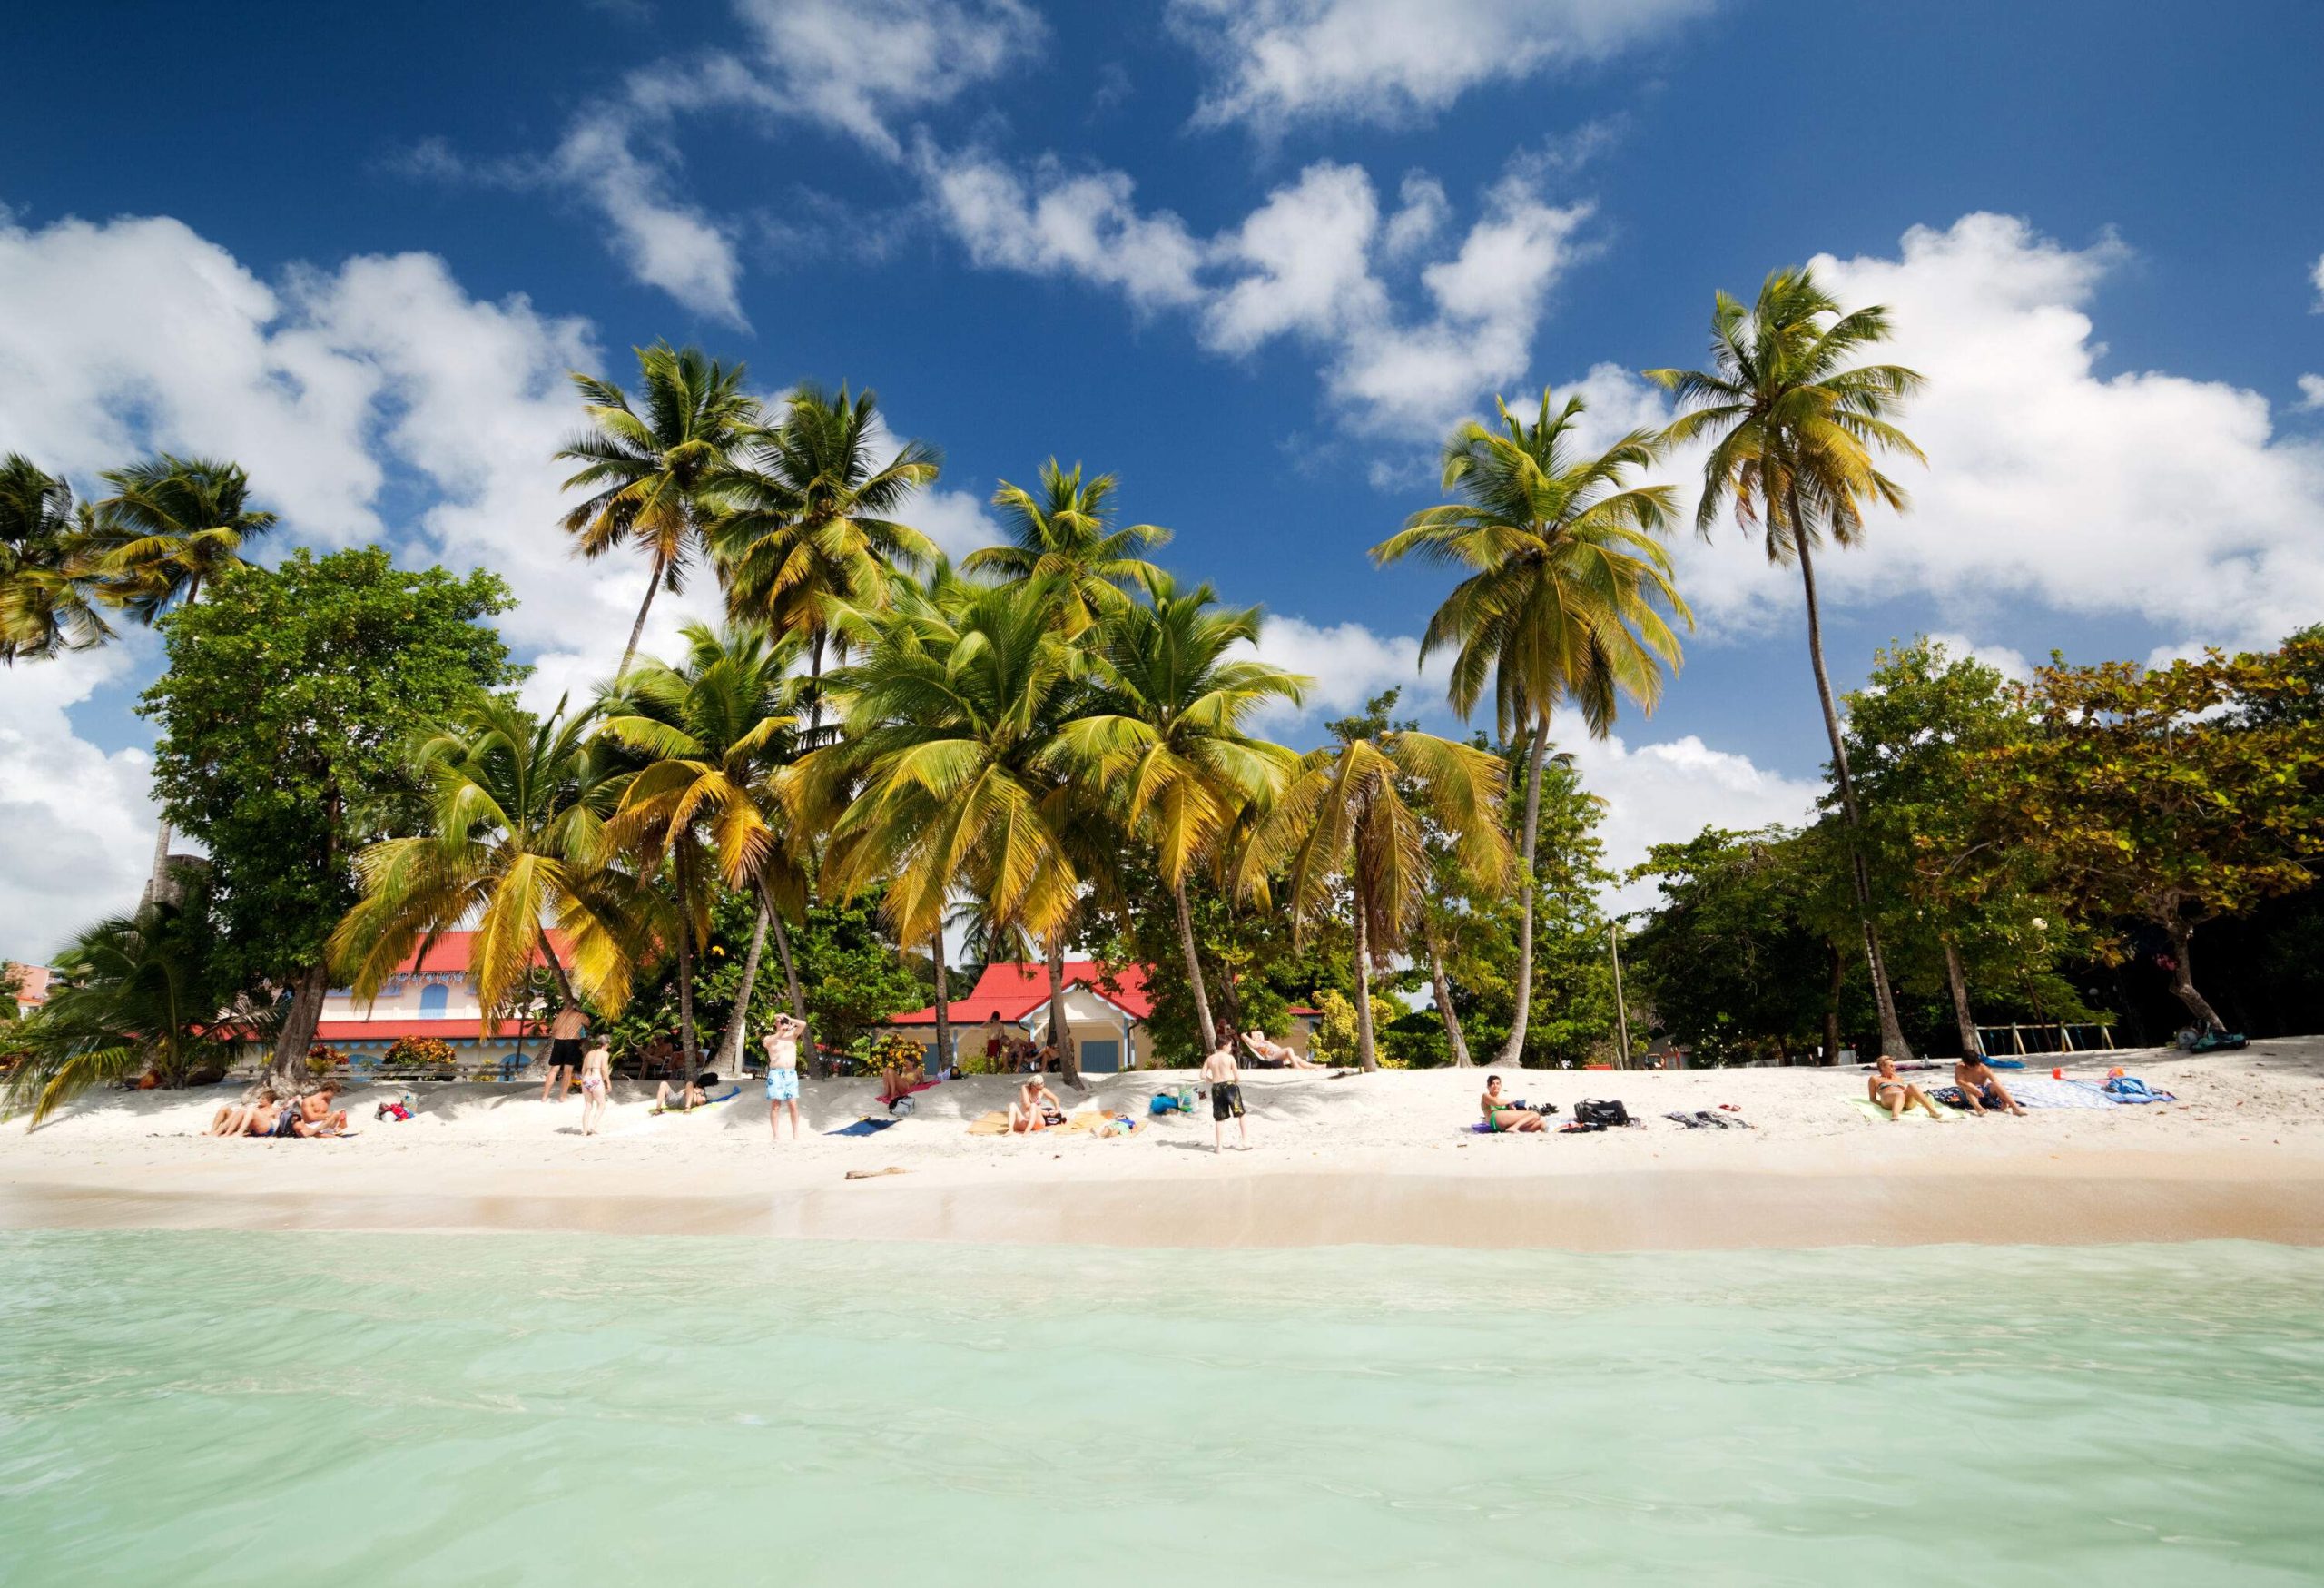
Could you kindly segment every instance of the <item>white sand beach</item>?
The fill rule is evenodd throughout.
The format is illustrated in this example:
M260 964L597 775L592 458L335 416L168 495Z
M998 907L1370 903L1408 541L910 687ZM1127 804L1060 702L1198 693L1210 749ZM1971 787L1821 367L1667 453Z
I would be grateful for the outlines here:
M2098 1080L2113 1063L2178 1096L2177 1103L1890 1124L1860 1115L1858 1070L1756 1070L1668 1072L1504 1071L1510 1094L1570 1112L1583 1097L1620 1098L1645 1127L1598 1134L1473 1135L1482 1071L1246 1072L1251 1149L1214 1154L1208 1112L1152 1120L1130 1138L971 1136L969 1122L1005 1103L1015 1083L1000 1077L947 1082L919 1094L916 1113L873 1136L823 1134L879 1110L871 1081L807 1081L804 1139L771 1147L760 1087L692 1115L651 1115L651 1095L623 1084L601 1136L579 1135L580 1100L543 1104L538 1084L421 1086L413 1120L374 1121L374 1104L403 1088L359 1089L346 1098L360 1133L344 1140L217 1140L202 1134L213 1109L241 1090L92 1096L37 1131L0 1131L0 1226L588 1230L1108 1244L1277 1245L1367 1242L1620 1248L2247 1238L2324 1244L2324 1040L2308 1037L2199 1059L2156 1050L2089 1055L2064 1064L2067 1077ZM1098 1079L1068 1106L1146 1116L1147 1099L1191 1072L1148 1071ZM1686 1129L1661 1116L1725 1105L1751 1128ZM1949 1081L1949 1068L1915 1077L1931 1087ZM850 1171L902 1171L851 1182Z

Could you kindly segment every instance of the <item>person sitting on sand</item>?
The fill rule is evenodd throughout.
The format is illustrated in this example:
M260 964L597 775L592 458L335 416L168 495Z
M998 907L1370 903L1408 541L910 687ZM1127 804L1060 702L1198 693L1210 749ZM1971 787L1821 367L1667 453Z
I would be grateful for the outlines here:
M340 1090L339 1083L332 1081L326 1083L315 1092L300 1100L300 1106L302 1121L309 1125L325 1128L325 1133L339 1133L348 1129L348 1112L343 1110L334 1110L331 1106Z
M657 1111L690 1111L695 1108L704 1106L710 1101L707 1092L698 1078L674 1091L669 1081L665 1080L658 1082L655 1108Z
M1547 1127L1541 1113L1513 1106L1502 1094L1501 1078L1496 1074L1489 1074L1485 1079L1485 1089L1480 1100L1484 1122L1494 1133L1541 1131Z
M924 1080L924 1066L921 1061L907 1060L900 1064L891 1064L883 1069L879 1100L881 1104L891 1109L895 1103L918 1090Z
M1020 1085L1019 1097L1009 1106L1009 1125L1010 1133L1029 1134L1065 1124L1066 1119L1061 1102L1036 1075Z
M1297 1070L1320 1070L1328 1067L1310 1061L1287 1045L1275 1042L1263 1032L1247 1034L1244 1040L1248 1048L1262 1060L1275 1067Z
M1987 1064L1981 1053L1972 1052L1956 1062L1954 1074L1965 1107L1975 1115L2004 1110L2022 1119L2024 1112Z
M1200 1070L1201 1078L1209 1084L1214 1121L1214 1151L1222 1153L1224 1122L1231 1117L1237 1125L1239 1150L1250 1149L1236 1056L1238 1035L1232 1022L1222 1021L1217 1029L1217 1046L1206 1059Z
M1906 1110L1915 1106L1925 1109L1932 1119L1944 1119L1935 1104L1919 1087L1903 1081L1896 1072L1893 1059L1885 1053L1876 1060L1876 1072L1867 1079L1868 1096L1875 1104L1887 1110L1892 1121L1900 1119Z
M276 1095L272 1090L262 1088L249 1103L224 1103L216 1111L208 1132L212 1137L225 1138L263 1134L271 1128L275 1116Z

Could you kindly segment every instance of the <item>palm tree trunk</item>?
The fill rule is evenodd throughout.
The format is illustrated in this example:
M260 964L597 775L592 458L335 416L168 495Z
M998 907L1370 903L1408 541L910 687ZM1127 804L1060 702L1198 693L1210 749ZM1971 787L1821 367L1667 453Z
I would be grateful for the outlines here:
M2194 1015L2206 1032L2223 1033L2226 1030L2223 1021L2193 981L2191 972L2191 939L2193 928L2174 919L2165 923L2173 946L2174 965L2171 973L2171 991Z
M1440 945L1433 935L1428 943L1431 962L1434 999L1444 1026L1454 1066L1463 1068L1472 1067L1473 1063L1457 1012L1452 1003L1450 982L1445 971Z
M648 589L635 619L623 656L615 676L616 685L626 675L640 643L646 618L664 577L665 568L664 560L657 552L654 560Z
M758 909L735 1002L720 1043L719 1066L723 1072L731 1075L740 1074L747 1022L755 982L769 927L769 912L763 900Z
M1859 843L1860 818L1822 645L1819 609L1807 530L1795 488L1791 501L1793 534L1803 579L1812 666L1833 758L1833 764L1846 822L1851 876L1879 1021L1883 1051L1899 1060L1913 1056L1899 1022L1874 918L1870 881Z
M300 975L278 1036L271 1067L277 1082L298 1086L307 1079L304 1061L313 1043L320 1012L330 987L329 966L320 961Z
M1057 1049L1059 1058L1061 1080L1074 1090L1083 1089L1076 1050L1072 1042L1065 1015L1063 967L1065 942L1064 930L1061 926L1049 933L1046 954L1049 991L1049 1041Z
M1372 966L1364 902L1360 895L1354 902L1354 952L1357 989L1356 1008L1358 1062L1363 1071L1373 1072L1378 1069L1374 1030L1371 986Z
M953 1044L949 1010L948 975L942 927L940 923L933 936L934 1004L937 1051L936 1074L940 1075L954 1062Z
M1216 1028L1208 1001L1183 878L1173 884L1172 890L1182 951L1185 956L1203 1050L1206 1054L1214 1050L1216 1045Z
M1947 980L1964 1057L1974 1057L1981 1051L1981 1044L1974 1020L1962 958L1955 940L1948 932L1943 938Z
M677 935L681 1042L688 1081L702 1070L694 1013L693 912L684 852L682 848L675 858L675 868L678 912Z
M1521 898L1514 1010L1511 1027L1499 1060L1505 1065L1519 1064L1528 1030L1533 964L1533 944L1536 894L1534 865L1538 835L1541 782L1548 739L1549 720L1545 713L1535 725L1530 751L1527 792L1521 837L1521 859L1518 877Z
M780 962L783 971L792 1012L804 1029L801 1034L803 1052L814 1067L812 1072L821 1075L820 1058L783 918L763 879L757 883L763 905L768 913Z
M1828 972L1826 1006L1824 1012L1824 1064L1838 1065L1841 1048L1839 1016L1841 996L1844 986L1844 958L1837 944L1827 938L1824 940L1827 954Z

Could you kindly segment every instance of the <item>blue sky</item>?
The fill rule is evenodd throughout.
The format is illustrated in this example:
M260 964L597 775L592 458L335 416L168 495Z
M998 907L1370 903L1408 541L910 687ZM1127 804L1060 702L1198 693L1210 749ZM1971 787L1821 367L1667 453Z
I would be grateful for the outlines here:
M946 476L919 516L950 547L976 545L995 480L1026 480L1051 452L1121 475L1126 512L1177 532L1164 560L1275 615L1268 651L1319 677L1323 707L1285 735L1394 680L1433 704L1412 645L1445 581L1429 571L1373 572L1362 552L1432 497L1433 449L1460 417L1578 382L1608 435L1659 416L1640 367L1699 360L1711 292L1817 256L1845 300L1892 305L1901 356L1932 378L1907 425L1931 453L1914 511L1826 569L1833 667L1848 682L1891 637L1936 631L2013 666L2058 646L2083 659L2263 641L2324 615L2324 12L2310 5L1960 4L1830 9L1729 0L1187 0L1077 7L1020 0L600 0L596 5L384 7L96 5L15 20L11 93L0 104L0 440L82 480L151 445L236 455L304 543L389 542L406 558L498 567L526 602L507 626L546 701L606 671L640 590L635 568L570 562L553 527L569 364L625 377L629 346L662 336L743 360L769 392L803 378L874 385L898 426L946 449ZM1661 709L1581 753L1622 860L1653 839L1798 814L1823 757L1793 586L1729 530L1679 554L1700 626ZM145 643L0 678L0 953L33 956L133 890L144 827L143 725L125 710L156 663ZM170 66L171 92L117 92L128 40Z

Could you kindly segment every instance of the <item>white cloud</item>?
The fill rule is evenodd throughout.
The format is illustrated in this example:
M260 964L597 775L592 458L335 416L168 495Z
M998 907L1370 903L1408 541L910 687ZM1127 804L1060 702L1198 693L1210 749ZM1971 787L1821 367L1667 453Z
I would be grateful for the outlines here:
M1324 338L1380 321L1386 311L1385 295L1367 264L1380 215L1372 181L1360 167L1321 162L1308 167L1295 184L1276 190L1235 230L1218 238L1209 251L1214 262L1239 277L1211 299L1204 312L1204 340L1216 349L1241 354L1285 331Z
M1256 653L1263 660L1312 680L1303 709L1272 705L1264 717L1271 731L1286 734L1303 726L1320 737L1322 721L1360 709L1368 699L1393 687L1404 692L1398 711L1416 715L1440 703L1449 676L1450 656L1433 656L1424 673L1419 665L1419 640L1410 636L1383 636L1355 621L1321 626L1296 616L1268 615Z
M640 131L633 115L618 109L575 121L556 151L552 163L559 178L589 201L608 223L613 250L639 281L662 290L687 307L736 327L748 327L736 293L742 268L731 236L695 207L669 196L676 159L666 151L655 160L639 156Z
M1977 644L1965 636L1955 633L1932 633L1926 636L1932 645L1955 656L1974 660L1995 670L2006 679L2016 682L2027 682L2033 678L2034 666L2020 649L2004 646Z
M1267 137L1301 120L1347 120L1395 124L1427 119L1482 83L1521 80L1544 71L1601 61L1657 39L1712 8L1712 0L1438 0L1425 7L1402 0L1171 0L1169 25L1206 62L1212 79L1194 118L1198 125L1247 124Z
M1139 310L1187 305L1202 295L1195 279L1202 252L1177 216L1167 211L1144 215L1136 209L1132 179L1115 170L1072 172L1053 157L1044 158L1024 175L996 159L972 153L947 153L923 143L917 157L936 211L980 267L1010 269L1029 275L1072 277L1120 291Z
M2299 411L2324 410L2324 375L2308 373L2299 376L2297 383L2302 397L2296 406Z
M2313 311L2324 313L2324 255L2319 255L2310 273L2310 280L2317 291L2319 296Z
M972 551L999 543L1002 538L1001 526L990 516L983 498L972 492L938 488L920 492L903 508L899 517L924 534L956 565Z
M66 713L101 686L123 679L158 649L141 636L128 645L37 664L23 664L0 674L0 958L43 963L78 930L103 915L133 909L151 863L157 814L147 793L152 761L136 747L107 753L76 736Z
M1384 231L1382 254L1392 261L1410 258L1433 241L1450 218L1451 208L1444 188L1437 179L1424 171L1413 171L1404 176L1399 191L1400 205Z

